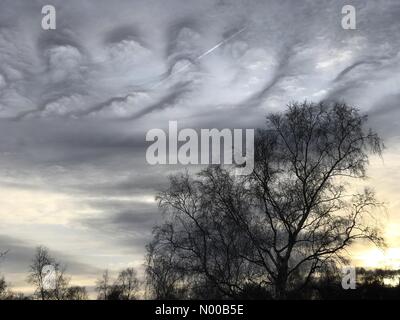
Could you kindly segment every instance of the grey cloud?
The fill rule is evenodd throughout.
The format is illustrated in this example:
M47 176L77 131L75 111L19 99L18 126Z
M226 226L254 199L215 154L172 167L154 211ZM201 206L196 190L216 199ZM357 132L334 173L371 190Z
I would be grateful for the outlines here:
M156 206L150 205L145 206L142 204L138 205L133 203L128 204L126 203L113 203L110 201L106 203L104 202L90 203L95 207L100 208L107 213L107 217L103 218L91 218L83 220L84 224L93 228L105 230L112 228L113 232L115 227L119 231L124 232L128 232L132 231L132 233L139 230L146 232L150 231L160 217L161 215Z
M25 278L29 270L29 266L34 255L36 247L41 244L36 245L5 235L0 235L0 250L3 252L7 252L0 264L0 272L5 274L10 273L21 273ZM98 272L99 269L82 263L78 261L74 257L61 253L50 247L50 254L59 261L62 265L67 266L68 273L72 275L92 274ZM19 281L22 281L26 279L20 278Z
M141 34L140 30L137 26L129 25L123 25L125 26L120 26L107 32L104 36L104 40L105 44L107 44L118 43L125 40L133 40L133 41L141 43L141 45L145 46L145 40Z
M149 204L137 203L129 201L119 201L115 200L101 201L96 200L88 203L91 206L103 212L102 216L78 219L74 223L85 226L90 229L108 236L112 240L114 244L124 248L132 252L140 252L144 253L146 244L150 241L153 227L160 222L161 214L157 209L156 204Z

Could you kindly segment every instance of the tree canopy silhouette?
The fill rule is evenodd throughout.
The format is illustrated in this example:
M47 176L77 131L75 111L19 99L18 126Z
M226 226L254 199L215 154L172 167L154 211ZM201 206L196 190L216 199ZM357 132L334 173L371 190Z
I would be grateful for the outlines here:
M298 290L306 286L322 267L344 261L344 251L356 240L364 239L379 245L384 244L378 227L370 221L378 204L372 189L365 189L362 193L350 194L348 186L352 179L365 178L369 154L382 154L383 144L377 133L365 128L367 118L356 109L343 103L330 104L305 102L289 104L286 112L267 115L267 128L257 131L255 143L255 167L253 173L247 176L236 176L228 169L213 165L194 176L185 173L171 177L169 189L157 195L159 206L166 212L166 221L154 229L154 239L148 246L147 277L148 287L155 298L208 298L215 297L228 298L265 297L286 298L289 291Z

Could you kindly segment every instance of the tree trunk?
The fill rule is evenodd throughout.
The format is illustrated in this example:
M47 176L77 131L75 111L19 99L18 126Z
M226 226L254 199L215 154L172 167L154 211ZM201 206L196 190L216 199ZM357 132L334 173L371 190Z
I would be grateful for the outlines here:
M287 297L287 290L288 270L288 262L283 259L279 262L279 264L278 273L275 285L275 298L278 300L285 300Z

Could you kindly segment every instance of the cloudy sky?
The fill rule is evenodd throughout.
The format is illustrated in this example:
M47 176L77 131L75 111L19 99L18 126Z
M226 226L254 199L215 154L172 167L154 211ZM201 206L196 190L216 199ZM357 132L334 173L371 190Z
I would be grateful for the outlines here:
M400 266L400 169L400 110L398 106L400 95L400 2L396 0L297 1L235 0L135 0L94 0L78 1L0 0L0 249L9 250L7 257L0 265L0 270L17 290L30 291L24 279L36 245L45 245L61 260L67 264L74 283L91 287L103 268L117 270L127 266L142 267L145 243L150 239L152 227L161 217L154 202L155 192L166 186L168 174L181 168L170 166L149 166L145 159L145 133L152 128L167 128L169 120L177 120L180 127L205 128L251 128L263 126L265 113L284 109L288 102L305 99L317 102L324 99L343 100L370 114L370 124L384 138L387 148L383 159L371 158L368 183L374 186L380 198L388 204L383 226L389 246L385 252L360 245L353 250L353 261L373 266ZM41 27L41 8L47 4L55 5L57 15L57 29L45 31ZM357 10L357 30L344 30L341 26L342 6L352 4Z

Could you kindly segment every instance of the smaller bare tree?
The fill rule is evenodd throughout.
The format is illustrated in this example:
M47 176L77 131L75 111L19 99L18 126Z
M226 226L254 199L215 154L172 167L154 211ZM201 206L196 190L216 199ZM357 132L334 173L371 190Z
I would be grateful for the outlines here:
M109 271L107 270L105 270L102 275L100 279L97 281L96 286L96 291L98 292L98 296L97 299L100 300L108 300L112 287L112 285L110 285L110 280Z
M116 283L114 285L118 287L119 288L121 293L121 297L119 297L123 300L132 300L136 299L136 297L139 287L140 283L137 277L137 275L136 271L132 268L128 268L126 269L121 271L118 276Z
M85 287L76 286L73 286L69 287L65 296L65 299L68 300L88 300L88 296L87 291Z
M5 280L4 276L2 277L0 277L0 300L5 300L9 299L10 294L9 289L9 287L6 281Z
M36 247L36 251L29 268L29 273L27 281L31 284L35 286L35 291L34 296L42 300L63 300L68 288L69 279L65 275L65 267L61 267L60 263L55 260L50 254L48 249L42 246ZM54 285L50 288L46 288L44 268L47 266L52 266L54 269Z

